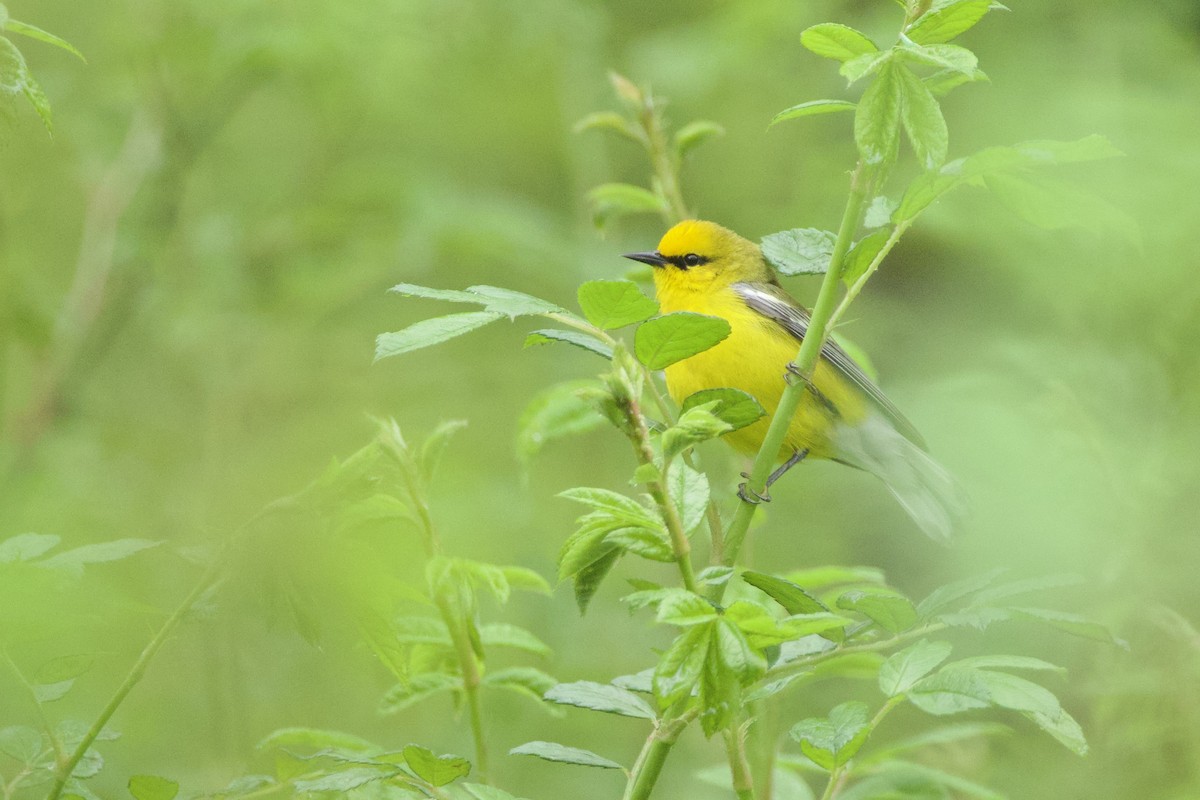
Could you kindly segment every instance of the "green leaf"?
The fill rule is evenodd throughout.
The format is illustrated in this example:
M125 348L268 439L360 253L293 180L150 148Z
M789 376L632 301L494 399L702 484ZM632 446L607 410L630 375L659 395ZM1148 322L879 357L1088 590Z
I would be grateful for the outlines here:
M709 349L724 340L730 333L730 324L722 318L687 312L678 312L654 318L643 323L638 327L635 336L635 353L639 361L651 369L659 370Z
M366 753L378 749L371 743L354 735L332 730L298 727L293 727L276 730L260 741L256 746L259 750L287 748L338 749Z
M51 107L43 91L29 69L24 57L12 42L0 35L0 90L4 90L12 94L20 93L24 94L40 117L48 132L53 133ZM9 20L10 25L14 22Z
M1038 671L1048 671L1066 675L1066 669L1057 665L1035 658L1023 656L992 655L990 656L978 656L959 660L947 665L947 669L967 668L980 669L996 668L1003 669L1020 669Z
M581 503L599 511L607 512L619 520L630 524L655 528L661 527L661 523L654 514L631 498L606 489L583 487L576 487L559 493L559 497Z
M45 31L32 25L9 18L6 22L0 23L0 28L9 33L17 34L50 44L71 53L86 63L85 59L81 52L72 45L59 37Z
M433 289L406 283L401 283L388 290L402 295L484 305L485 311L504 315L512 319L521 316L566 313L564 309L552 303L521 292L485 285L470 286L465 291Z
M786 577L794 583L807 587L811 592L840 585L877 584L881 586L886 584L886 575L876 567L827 565L808 569L791 571Z
M811 228L801 228L771 234L763 238L761 245L762 254L780 274L789 276L803 274L823 274L828 270L837 238L835 233Z
M490 623L480 627L480 637L485 646L499 646L517 649L545 657L551 655L551 649L530 631L514 625L505 623Z
M876 763L900 754L920 750L925 748L957 743L965 740L1011 733L1011 729L999 723L960 723L941 726L902 740L872 753L865 761Z
M466 427L468 423L464 420L450 420L439 423L422 444L418 457L418 461L423 479L427 482L431 481L446 446L453 435Z
M681 462L671 466L667 482L669 496L678 511L684 532L689 533L699 526L704 519L710 495L710 490L707 477Z
M750 644L747 636L733 619L723 617L716 624L715 648L722 665L743 684L747 684L761 676L766 670L766 660Z
M684 158L692 150L707 140L725 135L725 129L717 123L705 120L697 120L687 124L677 131L673 139L675 151L680 159Z
M397 641L404 644L428 644L444 646L452 646L452 641L445 623L440 620L427 617L405 615L397 618L393 623L394 635Z
M909 39L923 45L948 42L975 26L988 12L992 5L991 0L959 0L940 8L925 13L907 29L906 34Z
M772 127L781 122L804 117L856 110L857 104L846 101L825 99L801 103L788 108L780 112L773 117L768 127Z
M587 197L593 208L593 220L595 225L601 228L614 219L622 216L647 213L662 214L667 208L665 200L656 194L642 187L621 183L611 183L598 186L589 191Z
M982 71L977 69L969 72L945 69L937 72L922 79L929 91L936 97L941 97L946 95L954 89L962 85L969 83L988 81L987 75Z
M799 636L792 619L778 620L764 607L757 603L739 599L725 609L723 617L736 625L747 638L751 646L757 649L780 645Z
M616 546L623 551L627 551L648 559L664 563L669 563L675 560L670 540L663 530L640 527L625 527L613 530L606 536L605 541Z
M509 750L509 755L526 755L533 756L549 761L608 769L624 769L621 765L587 750L571 747L556 743L541 741L532 741Z
M691 693L698 683L707 656L712 634L712 625L695 625L685 629L662 656L654 671L653 688L660 708L664 709Z
M610 112L596 112L589 114L577 122L572 130L576 133L580 133L590 130L605 130L614 132L626 138L639 143L644 142L644 136L640 131L633 127L625 117L618 113L609 111Z
M849 83L853 84L865 77L879 72L885 66L893 62L894 52L893 48L877 53L870 53L854 57L841 65L839 72Z
M982 587L971 605L992 605L1000 601L1027 594L1056 589L1083 585L1086 581L1080 574L1061 573L1021 579L1007 582L991 588Z
M612 347L590 335L579 331L554 329L539 329L529 333L524 342L524 347L528 347L559 342L566 343L608 359L613 357Z
M483 685L494 688L499 688L518 693L540 703L543 701L545 693L559 683L554 677L540 670L530 667L512 667L486 673L482 681Z
M708 406L694 406L681 414L676 423L662 433L661 441L663 464L669 464L674 457L697 444L718 437L731 430L731 426L713 414Z
M501 566L500 570L512 589L518 591L524 591L549 596L552 592L550 585L540 574L528 568L512 566Z
M1044 623L1056 628L1080 637L1115 645L1128 651L1129 646L1126 641L1118 637L1105 625L1076 614L1052 610L1022 607L1007 609L1018 617Z
M545 699L551 702L625 716L652 720L656 718L655 712L647 702L635 694L620 687L587 681L580 681L572 683L556 685L545 694Z
M946 160L949 143L947 126L939 104L927 86L907 66L897 65L895 69L903 96L901 120L918 161L924 169L931 170L940 167Z
M878 52L876 45L863 33L853 28L835 23L822 23L809 28L801 34L801 44L814 53L820 56L844 62L857 56Z
M615 564L621 554L620 548L614 548L578 571L573 577L573 588L577 605L581 614L585 612L591 600L603 579Z
M596 280L583 283L578 290L578 302L586 318L596 327L607 330L617 329L650 318L659 312L659 305L646 296L636 284L627 280Z
M858 106L855 121L855 139L860 153L865 162L872 165L890 163L897 156L903 103L902 86L898 65L889 62L883 65L877 78L868 86Z
M160 542L143 539L128 538L82 546L56 554L40 562L43 567L59 568L74 572L81 571L85 565L118 561L148 549L158 546Z
M809 718L798 723L790 730L790 736L799 743L805 756L826 770L831 770L844 764L857 752L870 733L868 708L864 703L853 701L836 706L830 713L828 718Z
M1113 231L1131 243L1140 243L1141 236L1138 224L1132 217L1093 194L1056 178L1045 176L1006 174L992 174L984 179L989 190L1004 206L1024 221L1047 230L1058 230L1076 227L1086 229L1099 237Z
M703 569L696 576L698 580L711 586L726 585L735 573L734 568L726 566L711 566Z
M0 543L0 564L28 561L32 560L44 554L59 544L61 540L59 536L47 534L29 533L23 533L9 538Z
M826 606L798 585L784 578L753 571L744 571L741 576L745 582L764 592L781 605L790 614L796 615L818 613L830 611Z
M579 391L594 385L592 381L571 381L554 385L535 396L522 413L517 423L516 450L521 462L528 464L547 443L594 430L603 425L604 419L593 406L579 396Z
M443 786L469 774L472 766L467 759L453 755L437 755L430 750L419 745L411 744L403 748L403 757L408 766L421 778L435 787Z
M908 700L921 710L934 715L948 715L974 709L985 708L992 705L991 695L987 686L976 670L943 670L917 682L907 693Z
M0 729L0 752L24 764L31 764L37 760L42 751L43 745L43 738L40 732L32 728L23 726L10 726Z
M1024 712L1023 715L1066 747L1080 756L1086 756L1089 749L1082 729L1076 720L1064 710L1060 710L1058 714L1051 714L1035 712Z
M716 388L699 391L689 396L682 403L681 412L685 413L694 407L716 402L710 409L711 413L729 425L731 430L736 430L747 426L766 416L766 411L754 397L742 390L731 388Z
M400 331L377 335L375 357L375 361L444 342L470 332L502 318L503 314L485 311L461 313L420 321Z
M458 691L463 688L460 676L436 672L428 672L411 676L407 683L397 685L386 693L380 703L378 710L380 714L392 714L406 709L425 699L444 692Z
M375 782L391 777L394 773L377 767L364 766L360 767L352 767L310 779L297 779L292 783L296 793L308 793L327 792L343 794Z
M918 681L934 669L948 657L951 651L951 645L947 642L922 640L917 643L894 654L885 661L879 672L879 685L882 692L890 698L905 693Z
M131 795L138 800L174 800L179 791L179 783L162 777L151 775L133 775L128 782L128 789Z
M855 244L847 255L843 269L842 280L847 286L851 286L863 276L873 261L889 240L892 234L891 229L884 229L868 235Z
M922 619L926 619L963 599L983 590L995 582L1005 572L1000 567L984 574L963 579L937 588L921 601L917 606L918 614Z
M863 796L874 798L936 798L940 799L948 796L945 790L950 790L954 797L969 796L987 800L1007 800L1004 796L984 786L935 768L915 763L894 761L880 765L872 778L886 782L892 791L888 792L871 793ZM854 799L853 791L844 795ZM859 783L855 788L864 785Z
M911 601L901 595L891 592L878 592L853 591L842 595L836 603L839 608L855 611L863 614L889 632L898 633L908 629L916 622L917 615Z
M683 627L707 624L715 620L717 613L716 607L706 599L692 592L679 589L667 591L659 603L656 621Z
M898 54L907 60L943 69L960 72L967 76L974 76L978 69L978 59L972 51L956 45L948 44L932 44L927 46L919 46L901 45L896 49Z

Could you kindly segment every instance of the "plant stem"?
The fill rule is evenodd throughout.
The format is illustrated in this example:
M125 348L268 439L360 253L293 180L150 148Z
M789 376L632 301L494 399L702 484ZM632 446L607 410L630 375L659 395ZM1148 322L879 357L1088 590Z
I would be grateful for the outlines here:
M915 220L915 217L899 224L894 228L888 239L860 277L853 284L849 286L842 300L831 316L827 327L830 331L834 330L849 305L857 297L868 280L874 274L902 236L911 226Z
M641 123L647 135L647 148L662 195L668 204L663 213L667 224L673 224L688 218L690 214L683 199L678 176L678 163L672 156L662 124L662 117L652 95L646 92L641 114Z
M755 800L754 784L746 752L746 733L735 720L724 733L727 756L730 765L732 786L738 800Z
M676 718L669 718L659 721L654 729L648 737L631 774L622 800L647 800L650 796L661 772L666 759L679 736L697 712L693 709Z
M845 771L846 764L841 764L831 770L828 782L820 800L833 800L848 775ZM904 695L890 697L867 725L867 737L869 738L887 715L904 700Z
M946 623L933 623L917 629L882 640L856 645L838 647L781 664L769 669L765 675L759 679L759 684L772 682L796 673L801 673L812 666L835 657L855 653L885 650L947 628Z
M149 664L202 595L215 583L232 548L234 537L231 537L185 598L174 611L143 650L128 674L67 760L59 765L47 800L58 800L78 764L128 695L143 677ZM261 511L254 519L258 519L262 515Z
M806 380L810 379L829 330L828 325L836 302L845 259L859 225L866 199L870 179L868 167L861 161L853 173L850 193L839 229L829 268L825 275L807 330L796 359L796 364L803 378L785 388L750 472L748 489L762 493L766 480L776 462L795 413L805 392ZM742 502L725 536L725 563L730 566L734 563L757 506Z

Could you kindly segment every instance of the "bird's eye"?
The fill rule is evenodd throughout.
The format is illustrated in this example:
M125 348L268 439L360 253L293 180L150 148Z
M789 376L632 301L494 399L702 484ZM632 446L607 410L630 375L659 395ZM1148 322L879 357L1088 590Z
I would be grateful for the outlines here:
M702 260L700 256L694 253L689 253L684 256L684 264L690 267L699 265Z

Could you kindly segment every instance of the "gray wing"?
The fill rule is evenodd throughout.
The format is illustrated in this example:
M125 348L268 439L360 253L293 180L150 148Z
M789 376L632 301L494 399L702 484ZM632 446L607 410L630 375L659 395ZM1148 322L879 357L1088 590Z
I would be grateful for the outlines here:
M749 307L776 322L799 341L803 340L807 332L810 319L810 312L801 306L778 285L763 283L735 283L732 288ZM821 356L833 365L869 398L872 403L882 412L903 436L921 448L926 450L926 444L918 431L842 348L835 341L827 340L822 349Z

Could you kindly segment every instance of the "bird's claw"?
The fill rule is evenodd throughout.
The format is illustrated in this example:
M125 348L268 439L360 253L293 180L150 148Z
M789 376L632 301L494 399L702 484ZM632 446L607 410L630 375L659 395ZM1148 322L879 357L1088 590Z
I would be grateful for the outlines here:
M742 501L748 504L753 505L770 502L772 497L766 487L761 494L749 488L749 480L751 476L744 471L740 476L748 480L739 484L737 494Z
M838 409L815 385L813 381L804 374L794 362L789 361L785 368L784 381L792 387L798 383L804 384L808 392L833 415L839 415Z

